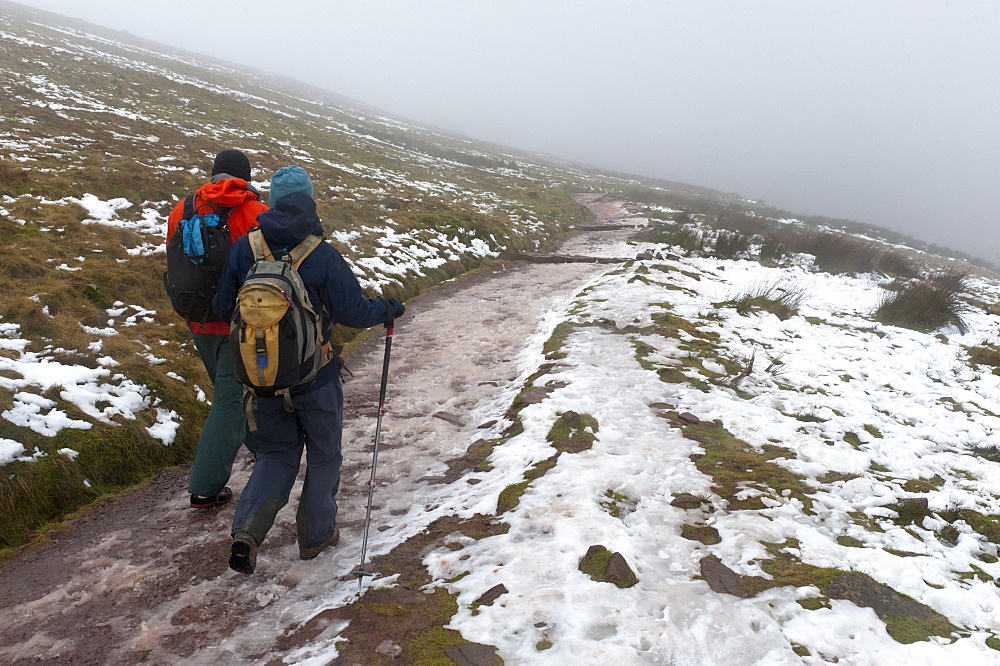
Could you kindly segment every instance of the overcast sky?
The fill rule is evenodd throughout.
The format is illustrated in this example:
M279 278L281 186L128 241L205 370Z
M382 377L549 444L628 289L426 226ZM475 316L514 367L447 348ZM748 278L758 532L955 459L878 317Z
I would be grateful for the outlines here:
M993 0L693 0L682 2L667 0L307 0L223 2L176 0L155 3L119 0L21 0L27 4L312 83L413 120L519 148L540 151L598 166L730 191L796 212L849 218L893 228L1000 263L1000 2Z

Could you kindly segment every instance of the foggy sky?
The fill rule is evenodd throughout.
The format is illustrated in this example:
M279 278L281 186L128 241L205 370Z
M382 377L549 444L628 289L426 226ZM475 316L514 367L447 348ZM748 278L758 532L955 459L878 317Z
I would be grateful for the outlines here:
M667 0L362 0L213 3L191 0L151 3L114 0L21 0L27 4L194 51L296 78L410 119L512 147L543 152L601 167L721 189L799 213L843 217L885 226L1000 263L1000 3L989 0L693 0L682 2Z

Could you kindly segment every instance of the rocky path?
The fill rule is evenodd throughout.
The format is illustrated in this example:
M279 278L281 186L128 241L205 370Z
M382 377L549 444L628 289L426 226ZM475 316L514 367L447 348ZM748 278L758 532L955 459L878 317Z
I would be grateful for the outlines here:
M298 560L294 521L299 485L261 548L256 574L243 577L227 569L229 528L235 504L204 512L187 509L185 470L165 471L145 486L98 504L0 566L0 662L13 664L280 663L291 648L281 639L315 613L347 603L357 594L357 582L349 575L359 561L383 349L381 335L376 334L347 362L353 373L346 386L343 480L339 496L342 545L309 563ZM396 327L369 550L374 555L419 532L428 483L439 481L448 460L462 455L475 440L486 437L517 391L525 341L549 323L545 314L561 309L588 279L609 267L594 263L511 264L445 285L407 305L407 314ZM562 245L561 254L600 257L622 256L630 222L621 204L592 196L580 198L595 213L596 221L616 230L583 232ZM238 459L231 484L237 494L251 471L249 458Z

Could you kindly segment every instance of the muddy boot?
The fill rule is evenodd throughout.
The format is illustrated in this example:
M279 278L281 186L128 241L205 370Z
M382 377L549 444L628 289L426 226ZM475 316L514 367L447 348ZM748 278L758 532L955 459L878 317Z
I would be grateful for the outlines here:
M190 501L190 508L204 509L212 508L228 502L232 499L232 490L228 487L224 487L220 492L214 495L204 496L192 494Z
M229 561L229 567L235 571L246 574L252 574L256 568L257 552L258 546L256 540L253 535L245 532L238 532L233 537L233 541L231 547L231 555Z
M336 545L339 541L339 528L335 528L333 534L325 541L317 546L306 548L300 547L300 559L307 560L313 559L319 555L325 548Z

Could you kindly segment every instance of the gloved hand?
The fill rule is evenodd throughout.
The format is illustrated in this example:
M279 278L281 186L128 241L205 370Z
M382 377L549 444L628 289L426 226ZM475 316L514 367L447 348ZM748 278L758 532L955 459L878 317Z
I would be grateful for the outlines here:
M405 307L400 301L394 298L385 298L386 305L387 317L387 321L395 319L402 316L405 312Z

